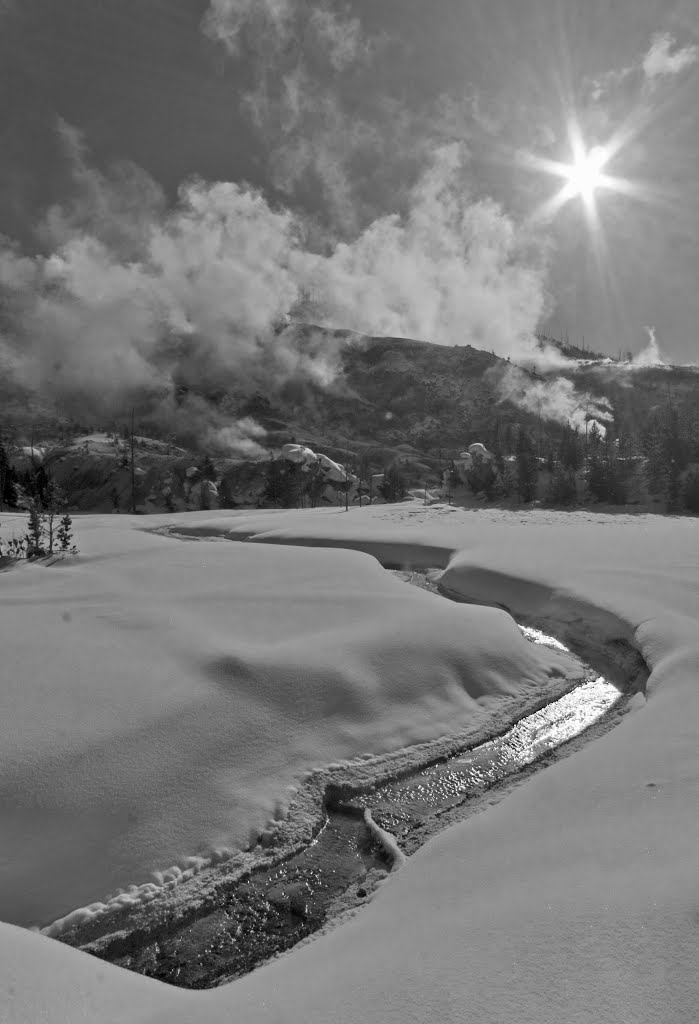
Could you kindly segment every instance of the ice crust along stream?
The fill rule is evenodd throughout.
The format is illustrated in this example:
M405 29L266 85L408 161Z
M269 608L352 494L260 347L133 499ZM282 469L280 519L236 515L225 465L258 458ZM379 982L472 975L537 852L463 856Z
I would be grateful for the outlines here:
M245 973L323 927L334 911L362 901L387 869L399 867L405 860L404 845L414 849L416 833L432 820L435 831L448 823L449 813L513 776L599 721L622 697L620 690L590 670L588 679L556 700L521 719L503 734L403 778L354 793L350 801L334 800L329 804L326 824L310 845L286 861L248 877L200 915L157 939L108 958L124 966L183 987L206 988ZM520 627L528 640L567 654L566 646L532 627ZM436 593L437 574L396 572L405 581Z

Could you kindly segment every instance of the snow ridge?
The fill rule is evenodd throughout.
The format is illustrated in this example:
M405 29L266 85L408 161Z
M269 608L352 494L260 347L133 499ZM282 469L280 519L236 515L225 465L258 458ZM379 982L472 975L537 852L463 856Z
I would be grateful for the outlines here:
M391 870L394 871L401 867L406 862L407 858L399 846L394 836L382 828L374 821L371 813L371 809L367 807L364 810L363 819L373 837L378 841L387 855L391 858L392 866Z

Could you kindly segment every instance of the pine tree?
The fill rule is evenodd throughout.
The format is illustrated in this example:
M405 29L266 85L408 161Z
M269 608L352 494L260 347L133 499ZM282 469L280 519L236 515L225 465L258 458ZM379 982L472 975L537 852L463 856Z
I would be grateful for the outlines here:
M45 554L45 550L43 544L45 534L44 521L45 518L40 506L37 501L33 499L30 506L26 539L27 549L27 558L40 556Z
M262 497L263 503L282 508L294 508L299 504L302 484L300 466L281 460L272 460L268 465L265 487Z
M559 453L559 461L564 468L569 470L575 472L580 468L582 463L579 434L577 430L568 423L564 427L560 442Z
M0 440L0 512L6 503L11 508L16 507L18 497L16 483L17 485L17 473L10 464L7 451Z
M52 478L49 478L45 489L44 508L45 532L48 542L48 553L53 554L56 538L56 531L58 527L58 518L61 511L66 506L66 497L64 491Z
M546 498L547 503L554 505L569 505L575 503L577 496L577 491L575 477L574 473L560 464L554 467L553 473L547 489Z
M531 502L536 495L537 473L538 467L533 444L529 435L524 428L520 427L517 441L516 456L516 479L518 499L522 502Z
M33 485L33 494L43 506L46 502L47 488L49 484L49 478L44 468L41 464L35 474Z
M69 513L65 512L61 519L58 527L56 536L59 548L62 552L71 551L76 554L78 550L71 543L73 539L72 526L73 526L72 519Z
M666 453L662 435L662 425L659 416L655 413L646 422L642 431L641 440L641 449L646 460L644 472L648 489L651 495L657 495L662 493L664 488L666 465Z
M677 410L668 405L665 414L662 435L662 442L666 459L664 486L663 490L667 505L667 512L679 512L681 501L681 474L687 463L687 446Z
M695 514L699 514L699 472L693 469L687 476L684 483L683 492L683 504L685 509Z
M216 469L210 456L206 455L203 461L201 469L201 479L204 480L215 481L216 477Z

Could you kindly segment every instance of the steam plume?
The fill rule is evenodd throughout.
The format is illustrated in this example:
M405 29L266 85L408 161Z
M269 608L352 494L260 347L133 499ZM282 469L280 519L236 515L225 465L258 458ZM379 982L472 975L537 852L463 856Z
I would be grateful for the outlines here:
M632 362L633 366L640 367L665 366L657 341L655 328L651 326L647 326L644 328L648 335L648 344L634 358Z
M89 165L83 140L72 128L59 127L72 163L76 194L72 200L49 210L41 229L49 254L27 257L9 243L0 248L0 283L7 325L0 341L0 358L12 365L18 378L65 411L118 416L135 401L145 404L160 425L178 431L195 421L200 436L225 426L227 421L205 398L215 393L270 392L294 375L329 384L339 368L339 349L314 343L300 350L289 333L273 330L286 314L305 306L314 322L368 333L412 336L444 344L473 344L505 355L528 345L544 304L544 268L521 243L516 225L491 200L470 203L461 151L455 146L441 148L411 192L408 213L379 217L351 241L339 243L322 253L308 248L305 217L288 209L273 208L259 191L229 182L188 181L180 188L177 203L168 209L159 186L141 169L126 162L101 173Z
M588 393L578 391L572 381L565 377L559 377L549 380L534 380L519 367L509 366L502 374L498 383L499 396L502 401L507 400L528 412L562 424L569 423L578 430L584 430L586 422L595 421L603 434L605 431L604 423L613 419L613 409L605 397L597 398Z

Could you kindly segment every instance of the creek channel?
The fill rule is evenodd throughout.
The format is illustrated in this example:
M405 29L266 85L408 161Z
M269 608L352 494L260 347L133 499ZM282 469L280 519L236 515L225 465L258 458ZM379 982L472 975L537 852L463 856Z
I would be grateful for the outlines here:
M209 988L241 976L315 932L343 911L361 906L388 871L440 829L492 803L497 790L503 792L535 770L565 753L562 748L578 737L590 737L615 725L629 696L590 669L584 681L560 697L519 720L503 734L395 780L364 791L348 800L326 794L324 825L309 845L274 867L252 872L194 918L154 935L132 936L126 948L114 949L106 958L134 971L186 988ZM393 571L403 581L440 594L430 570L423 572ZM565 646L535 629L520 627L529 641L566 652Z

